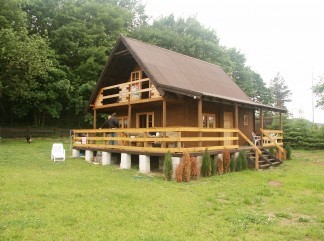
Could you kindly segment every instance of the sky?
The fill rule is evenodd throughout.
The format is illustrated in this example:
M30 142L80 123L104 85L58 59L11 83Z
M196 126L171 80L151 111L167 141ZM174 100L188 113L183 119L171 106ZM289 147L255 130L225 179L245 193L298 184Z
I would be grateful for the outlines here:
M312 94L312 86L320 81L320 76L324 76L324 0L206 0L141 0L146 6L146 13L154 19L174 13L176 18L181 17L186 18L194 15L203 26L214 30L220 40L220 44L229 48L234 47L246 56L247 63L255 72L259 73L269 87L270 80L280 73L292 93L292 102L287 103L288 110L295 118L304 118L317 123L324 123L324 110L315 107L317 97Z

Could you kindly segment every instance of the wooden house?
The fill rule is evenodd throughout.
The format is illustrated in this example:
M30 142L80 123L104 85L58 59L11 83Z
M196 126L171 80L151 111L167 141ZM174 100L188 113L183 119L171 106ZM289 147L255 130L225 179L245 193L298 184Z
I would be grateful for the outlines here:
M241 150L252 150L251 160L255 162L255 167L259 168L260 163L265 167L273 165L271 161L261 162L264 156L263 147L276 146L282 152L282 130L264 130L262 123L262 114L264 110L279 112L280 118L284 110L251 101L244 92L219 66L127 37L121 36L118 40L90 98L87 110L94 114L93 129L83 130L74 130L75 135L73 146L74 150L83 149L89 151L90 155L92 151L100 150L110 158L111 153L121 153L121 167L128 168L130 155L144 156L146 161L152 156L162 156L169 150L175 158L185 152L199 156L207 148L212 155L218 155L225 147L235 153ZM119 120L119 129L98 129L97 116L102 113L109 114L116 112ZM255 111L261 114L261 130L255 130ZM253 140L252 132L259 132L262 140ZM111 135L112 132L117 133L117 137ZM86 141L82 142L82 136L86 137ZM111 140L115 141L112 146Z

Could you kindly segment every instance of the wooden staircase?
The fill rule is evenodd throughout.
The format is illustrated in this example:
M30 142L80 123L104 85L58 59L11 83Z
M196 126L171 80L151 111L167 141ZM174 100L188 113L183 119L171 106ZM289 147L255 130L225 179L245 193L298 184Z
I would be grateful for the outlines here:
M274 166L278 166L278 165L282 164L282 161L277 158L264 148L259 149L261 150L262 154L259 155L259 168L262 169L267 169ZM252 162L254 166L255 164L255 158L256 160L255 152L254 150L250 150L250 151L246 153L248 159L251 164Z

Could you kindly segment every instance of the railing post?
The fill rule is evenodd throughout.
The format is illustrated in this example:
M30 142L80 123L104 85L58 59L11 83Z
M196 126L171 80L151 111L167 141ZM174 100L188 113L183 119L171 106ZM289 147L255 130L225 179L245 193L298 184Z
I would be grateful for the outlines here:
M258 170L259 168L259 153L256 149L255 154L255 169Z

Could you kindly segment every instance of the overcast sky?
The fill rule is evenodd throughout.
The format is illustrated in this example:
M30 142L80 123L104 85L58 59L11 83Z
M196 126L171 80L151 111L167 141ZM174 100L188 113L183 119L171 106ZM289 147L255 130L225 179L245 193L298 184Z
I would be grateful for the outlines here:
M293 101L287 105L289 111L293 113L293 117L302 117L313 121L312 95L311 86L319 81L319 76L324 76L324 0L142 0L146 5L146 11L148 15L155 19L172 13L177 17L195 16L204 26L215 30L221 44L227 47L234 47L242 52L247 59L247 65L260 74L267 84L279 72L283 76L289 88L293 93L292 97ZM324 123L324 111L316 108L314 114L315 122Z

